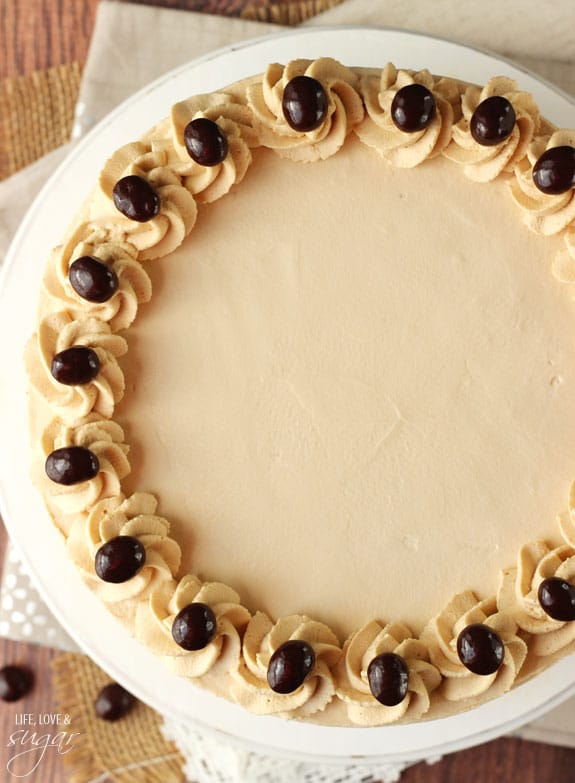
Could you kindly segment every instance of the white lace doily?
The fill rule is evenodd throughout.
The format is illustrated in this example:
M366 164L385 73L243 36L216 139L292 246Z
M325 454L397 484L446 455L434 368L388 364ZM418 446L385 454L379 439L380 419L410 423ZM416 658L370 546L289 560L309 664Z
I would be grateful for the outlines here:
M18 641L30 642L68 651L79 651L76 644L57 622L45 604L30 578L28 571L14 548L9 544L5 557L2 575L2 584L0 590L0 636Z
M344 763L327 765L306 761L301 761L249 751L211 733L206 733L194 727L165 720L162 731L166 738L176 743L185 759L184 771L188 780L200 783L398 783L403 771L413 763L371 765L367 766L349 761ZM441 757L426 759L429 764L437 762Z

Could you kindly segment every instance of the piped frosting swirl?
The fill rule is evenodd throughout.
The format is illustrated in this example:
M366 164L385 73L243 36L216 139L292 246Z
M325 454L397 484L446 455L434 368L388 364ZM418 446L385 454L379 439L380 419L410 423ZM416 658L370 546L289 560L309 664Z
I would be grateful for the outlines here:
M465 176L478 182L487 182L493 180L503 172L512 172L514 168L525 156L532 140L539 130L540 120L538 107L530 94L519 91L517 83L513 80L505 77L497 77L489 80L483 88L469 85L461 99L462 118L453 127L452 140L444 153L450 160L463 165ZM515 112L516 121L511 134L501 142L492 146L484 146L475 140L470 131L470 123L474 112L483 101L494 96L505 97L511 104Z
M82 222L71 234L62 246L55 249L50 256L44 279L44 290L57 309L64 309L75 318L82 318L87 314L108 323L113 331L117 331L128 328L136 317L138 305L150 300L152 292L149 276L137 260L137 250L129 241L112 241L110 229L104 227ZM84 256L91 256L102 262L114 272L118 280L118 291L106 302L89 302L78 295L69 282L69 270L73 261Z
M558 130L549 135L539 136L529 145L526 157L515 167L515 179L510 182L511 193L514 200L523 211L525 224L536 233L548 236L556 234L569 228L575 231L575 187L559 195L551 195L543 193L537 188L533 180L533 167L541 155L547 150L564 145L575 147L575 130ZM573 237L570 235L567 250L571 256L573 250Z
M62 419L70 423L83 418L94 412L105 418L111 418L116 403L122 398L125 386L123 373L116 359L128 351L125 338L113 333L108 324L93 317L74 319L64 310L46 316L39 324L37 336L30 341L26 350L26 365L31 383ZM69 386L58 382L51 373L51 362L56 354L73 346L85 346L94 350L99 360L100 368L95 378L87 384Z
M105 498L97 503L89 513L87 519L81 517L74 520L67 541L67 548L71 558L81 571L84 579L99 597L106 603L113 612L127 619L126 607L131 608L130 628L133 626L136 601L146 600L161 583L171 580L180 567L181 551L176 541L168 535L170 527L167 520L157 515L157 500L152 494L138 492L127 498L119 497ZM135 576L124 583L111 585L98 578L95 572L94 563L96 553L101 546L117 536L131 536L137 538L145 548L145 564Z
M168 165L183 178L183 184L200 203L210 203L228 193L231 187L241 182L252 160L251 149L259 144L258 136L252 127L252 116L250 110L233 95L224 93L212 93L214 94L195 96L172 106L170 125L170 134L166 141L153 142L153 145L166 151ZM224 134L228 145L228 154L222 162L214 166L203 166L194 161L189 155L184 144L184 131L188 123L199 118L205 118L215 122Z
M230 673L236 670L240 664L242 643L241 633L248 623L251 614L241 605L238 594L228 586L215 582L202 582L194 575L186 575L178 582L166 581L151 593L149 599L137 605L136 634L143 642L164 659L169 668L182 677L200 678L210 672L214 675L217 671ZM207 604L216 616L217 628L215 636L203 649L192 651L183 650L172 638L172 626L177 614L188 605L195 602Z
M262 80L251 83L247 88L247 103L253 114L255 127L262 145L274 150L282 156L298 161L313 161L326 158L334 154L340 149L349 133L364 117L363 103L358 92L359 79L355 72L330 58L321 58L316 60L294 60L285 66L277 64L269 66ZM320 82L326 92L328 103L327 114L320 126L311 131L299 132L290 127L283 114L282 99L285 87L292 79L302 75L313 78Z
M274 624L263 612L257 612L251 619L245 631L243 642L243 659L232 683L232 695L237 702L251 711L260 714L278 714L285 717L306 717L325 709L335 695L335 686L333 670L342 655L338 639L328 627L303 615L294 615L282 618ZM292 640L305 641L314 649L316 665L299 688L292 693L282 694L271 691L267 682L267 670L273 653L284 643Z
M495 599L478 600L472 591L466 591L455 596L441 613L428 624L421 635L421 641L425 643L429 651L430 660L439 671L444 679L440 687L442 696L449 701L473 700L488 691L492 698L509 690L522 666L527 653L527 646L524 640L517 635L517 626L512 617L497 611ZM498 634L504 645L504 656L502 665L495 673L488 675L478 675L471 672L461 663L457 651L457 639L460 633L465 627L477 623L486 625Z
M380 74L369 74L362 77L360 84L360 90L366 106L366 117L354 130L361 141L378 152L380 156L395 166L407 168L419 165L427 159L440 155L451 141L454 118L454 107L458 110L459 91L457 83L447 79L434 77L428 71L412 72L397 69L389 62ZM435 115L428 126L422 130L412 133L403 132L393 122L391 109L394 97L400 89L412 84L420 84L427 88L434 97L436 105Z
M536 655L553 654L575 640L575 623L555 620L545 612L538 600L538 588L544 580L555 576L575 584L575 550L569 543L554 549L549 548L544 542L536 541L523 546L518 555L516 567L503 571L497 598L497 604L499 611L513 618L521 629L535 636L530 646L530 651Z
M142 142L133 142L122 147L109 159L100 176L99 187L94 196L91 217L95 225L104 224L115 241L127 241L137 249L139 260L153 259L167 255L179 246L192 229L197 215L197 207L192 195L181 183L181 179L168 165L166 152L160 149L154 150ZM160 211L154 218L142 223L127 218L116 209L113 200L113 189L117 182L125 176L137 176L148 182L160 199Z
M336 693L346 704L348 717L354 724L364 726L378 726L404 719L417 720L427 713L430 707L430 695L441 683L441 674L429 661L429 655L425 644L415 638L406 626L397 623L383 624L373 620L351 636L344 645L342 662L337 666L337 680ZM367 675L369 664L375 657L387 653L394 653L404 659L409 671L408 691L404 700L392 708L376 701L371 692Z
M124 442L124 434L122 428L112 420L102 418L96 414L91 414L73 426L66 425L61 419L53 419L43 433L42 447L45 458L56 449L73 446L80 446L88 449L95 454L99 462L99 473L93 478L84 482L68 486L53 483L47 479L42 468L38 479L50 507L56 509L58 522L64 525L66 534L68 534L66 517L83 512L88 513L97 502L105 498L113 498L121 496L121 480L127 476L130 471L130 464L127 457L128 447Z

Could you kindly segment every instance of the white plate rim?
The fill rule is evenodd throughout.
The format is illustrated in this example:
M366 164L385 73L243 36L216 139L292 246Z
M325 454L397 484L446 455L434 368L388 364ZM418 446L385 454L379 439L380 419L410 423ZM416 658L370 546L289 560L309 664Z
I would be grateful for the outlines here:
M328 763L336 763L358 757L389 762L418 758L483 742L534 718L575 692L575 677L571 659L564 659L538 677L497 700L483 705L472 712L436 721L374 729L345 729L281 721L275 718L253 716L190 685L177 680L177 686L208 712L209 719L200 721L203 727L225 733L229 739L269 753L308 757ZM301 42L314 46L326 44L336 58L340 48L346 49L343 38L353 32L380 44L394 39L396 44L431 42L461 55L465 52L480 55L493 65L503 65L507 71L533 82L555 102L573 104L569 97L510 61L477 48L418 33L359 26L329 28L311 28L281 33L225 47L174 70L142 89L115 110L83 139L40 192L14 239L0 278L0 327L5 335L15 307L3 306L15 286L15 267L29 243L29 231L34 229L40 212L64 175L101 133L148 96L160 93L168 84L206 64L245 53L262 57L271 46L275 56L262 62L275 60L282 52L295 51ZM68 605L53 591L72 584L81 596L79 602L88 612L95 612L105 631L122 634L115 621L81 584L67 560L58 563L62 571L55 583L48 586L45 574L18 523L22 518L14 512L13 492L8 485L14 476L9 452L4 446L0 452L0 508L11 533L51 609L69 632L111 676L121 681L140 698L176 720L198 720L198 709L191 715L162 703L157 688L144 687L130 667L119 666L95 642L85 627L70 618ZM45 545L47 554L62 558L63 549L55 536ZM0 422L6 425L13 417L8 405L1 405ZM47 515L37 498L30 506L47 521ZM132 640L126 640L131 655L143 650ZM158 686L165 686L165 672L155 679ZM13 361L15 352L2 350ZM154 659L146 661L148 674ZM300 54L283 54L284 60ZM5 384L0 390L4 393L10 384ZM460 78L471 78L462 74L459 61Z

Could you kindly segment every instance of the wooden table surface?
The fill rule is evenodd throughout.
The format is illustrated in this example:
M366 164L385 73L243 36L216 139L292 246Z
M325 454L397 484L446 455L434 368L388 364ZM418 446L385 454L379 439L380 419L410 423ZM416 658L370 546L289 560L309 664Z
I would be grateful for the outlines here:
M29 74L35 70L85 59L95 16L98 0L0 0L0 79ZM462 783L469 780L486 783L572 783L575 779L575 750L561 748L509 738L504 738L479 747L451 755L433 766L421 764L408 770L402 778L402 783ZM5 771L10 752L7 745L18 715L25 713L40 714L54 712L54 702L50 684L49 665L56 652L44 647L0 640L0 666L15 662L25 662L35 671L37 682L33 692L23 701L12 704L0 703L0 781L17 780ZM237 16L250 0L138 0L144 4L159 5ZM24 778L32 783L65 783L67 778L58 756L54 754L46 757L35 773ZM6 545L6 535L0 524L0 564ZM262 5L282 0L251 0L250 5Z

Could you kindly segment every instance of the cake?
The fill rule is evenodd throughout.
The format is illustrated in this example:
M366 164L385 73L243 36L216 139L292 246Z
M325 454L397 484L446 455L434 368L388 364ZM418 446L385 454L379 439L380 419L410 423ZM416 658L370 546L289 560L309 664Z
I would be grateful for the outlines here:
M575 462L573 285L575 281L575 135L545 121L533 99L508 78L495 77L482 87L420 71L350 68L328 58L271 65L266 72L209 95L194 96L172 107L170 117L106 161L98 183L49 260L40 299L37 331L27 346L35 481L83 579L130 631L177 673L254 712L340 725L370 726L442 717L493 699L575 649Z

